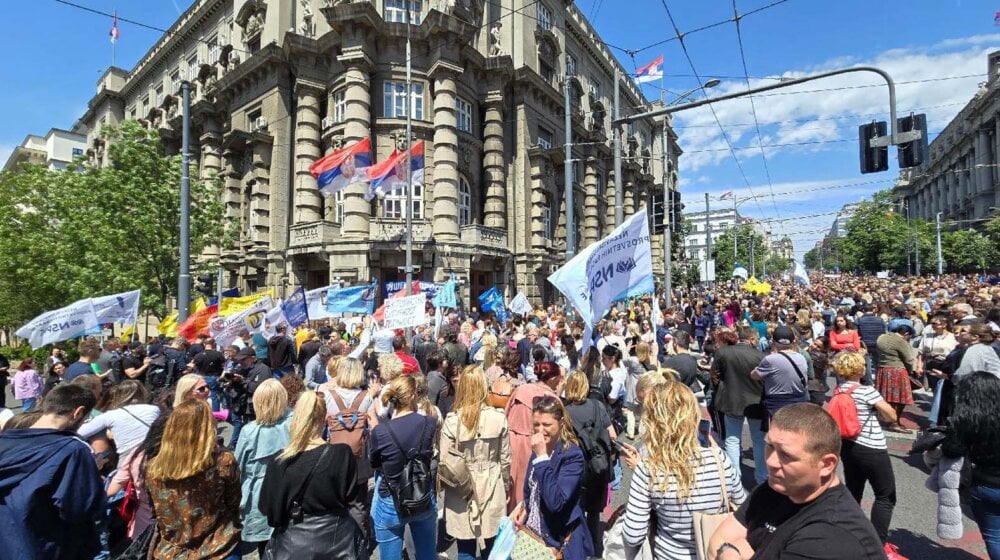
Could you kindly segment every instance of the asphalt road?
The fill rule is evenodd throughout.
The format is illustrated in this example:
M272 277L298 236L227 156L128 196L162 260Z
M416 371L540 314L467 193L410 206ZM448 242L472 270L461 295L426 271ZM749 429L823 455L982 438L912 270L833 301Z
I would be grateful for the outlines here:
M967 503L963 503L964 536L961 540L948 541L939 539L936 534L937 495L924 486L930 469L924 465L921 457L907 455L914 436L888 433L889 450L896 479L897 503L894 513L890 541L898 546L901 553L912 560L968 560L988 558L981 535L973 519ZM926 426L930 403L930 396L915 394L917 404L907 408L903 422L908 427ZM742 471L745 486L750 489L753 485L752 458L749 451L749 434L745 431ZM625 468L621 489L613 494L608 512L626 502L630 477L629 470ZM862 505L865 510L869 511L873 497L869 487ZM19 408L19 402L14 399L7 386L7 404ZM229 425L223 425L222 431L227 440L229 435ZM455 558L455 547L448 551L448 558ZM245 556L247 560L256 558L256 553Z

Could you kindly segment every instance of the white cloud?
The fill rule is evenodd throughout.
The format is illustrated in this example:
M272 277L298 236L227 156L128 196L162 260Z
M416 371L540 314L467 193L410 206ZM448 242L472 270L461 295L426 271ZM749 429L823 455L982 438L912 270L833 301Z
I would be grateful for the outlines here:
M929 46L891 49L866 59L835 57L815 66L785 72L782 77L799 77L849 66L870 65L885 69L897 83L897 102L900 115L912 110L927 113L930 132L940 131L976 92L978 83L984 80L988 54L1000 45L1000 33L945 40ZM762 144L792 144L854 138L859 124L873 119L888 120L888 93L883 81L875 74L857 73L833 77L755 96L756 113L761 126ZM709 107L703 107L675 115L680 145L685 152L681 160L681 172L696 172L732 159ZM735 148L750 147L758 145L749 98L742 98L715 104L715 112ZM789 153L844 150L845 142L766 148L767 156ZM745 90L747 86L742 80L724 82L712 91L713 96ZM736 150L741 161L759 157L759 150ZM750 80L751 87L772 83L774 80ZM935 80L967 75L963 78Z

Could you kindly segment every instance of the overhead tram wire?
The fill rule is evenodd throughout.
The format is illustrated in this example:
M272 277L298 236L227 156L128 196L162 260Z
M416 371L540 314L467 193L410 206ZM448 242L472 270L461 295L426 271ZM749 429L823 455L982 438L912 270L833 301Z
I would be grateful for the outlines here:
M748 97L754 122L758 145L771 197L772 207L774 208L776 216L780 217L780 213L775 200L772 180L765 151L763 147L762 135L756 109L753 95L749 95ZM733 17L746 86L748 90L751 89L748 66L746 60L740 22L742 17L738 11L736 0L732 0L734 17Z
M665 0L660 0L667 14L686 59L699 84L702 84L701 89L703 94L708 97L704 87L704 81L695 66L685 43L683 33L682 35L671 12ZM729 137L721 123L713 104L707 104L720 130L732 156L748 189L752 195L754 194L748 178L736 154L735 150ZM754 201L761 213L765 213L756 199ZM772 5L775 5L782 3L787 0L781 0Z

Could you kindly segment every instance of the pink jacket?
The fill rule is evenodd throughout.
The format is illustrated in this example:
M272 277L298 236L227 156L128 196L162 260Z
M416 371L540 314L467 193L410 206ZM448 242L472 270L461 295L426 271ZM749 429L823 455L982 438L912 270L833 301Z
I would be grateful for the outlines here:
M21 400L31 398L37 398L42 396L44 386L44 382L39 374L33 369L26 369L28 370L17 371L13 378L13 390L15 399Z

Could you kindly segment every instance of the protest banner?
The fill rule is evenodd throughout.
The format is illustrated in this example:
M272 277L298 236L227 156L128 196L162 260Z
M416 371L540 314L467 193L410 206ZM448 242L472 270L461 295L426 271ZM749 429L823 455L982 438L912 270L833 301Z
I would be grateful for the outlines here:
M141 295L140 289L106 296L92 298L95 313L99 324L119 323L125 325L132 325L136 323Z
M264 327L266 313L274 307L271 296L265 295L240 312L226 316L219 316L212 320L209 328L211 336L215 339L219 348L224 348L230 345L238 336L242 328L253 332Z
M246 296L231 298L222 298L219 308L219 317L225 317L240 312L254 305L262 299L266 297L270 299L273 303L275 296L273 288L258 293Z
M48 344L81 336L88 331L100 326L94 308L93 301L90 297L73 303L68 306L59 309L48 311L33 319L15 332L16 336L27 339L32 348L36 349Z
M416 326L424 324L426 320L425 307L426 297L423 293L410 296L394 298L387 301L385 305L384 320L384 327L391 329L396 329Z

